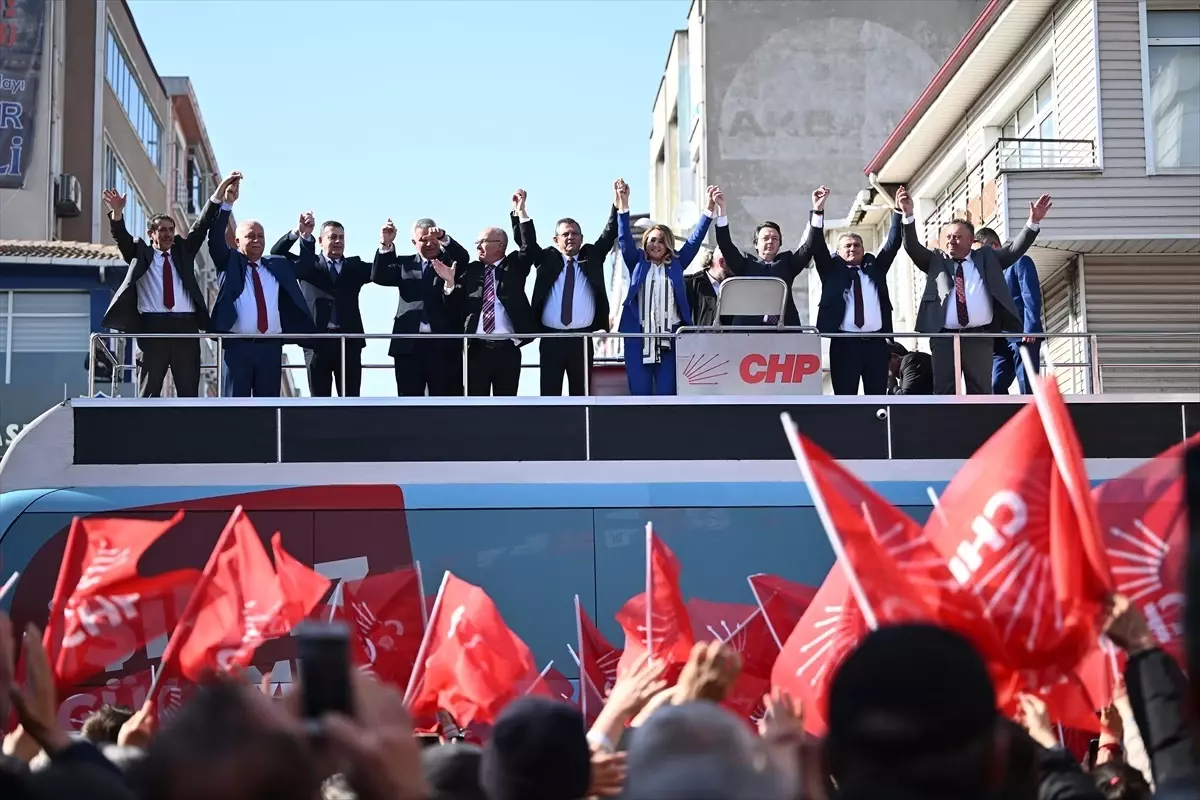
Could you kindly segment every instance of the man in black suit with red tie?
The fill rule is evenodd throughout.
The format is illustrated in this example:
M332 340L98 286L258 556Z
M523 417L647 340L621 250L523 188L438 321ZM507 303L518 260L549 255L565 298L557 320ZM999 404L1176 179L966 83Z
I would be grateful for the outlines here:
M470 259L468 253L430 218L421 218L414 223L411 240L417 251L416 255L398 256L395 247L397 228L389 218L381 230L381 244L372 267L372 281L378 285L397 287L399 296L392 332L396 334L443 333L462 333L461 305L450 297L455 288L456 272L461 275ZM393 357L398 396L448 396L462 395L462 341L449 339L409 337L392 339L388 353Z
M560 219L555 226L554 247L542 248L538 246L533 222L526 214L527 193L522 189L513 194L512 220L514 235L522 253L537 270L530 307L543 332L586 332L607 330L609 322L609 303L604 274L604 262L617 237L617 206L612 206L607 224L595 243L584 244L580 224L571 218ZM570 396L582 396L585 392L585 370L590 370L593 348L591 337L587 338L586 345L577 338L553 337L540 339L540 395L561 397L564 371L567 377Z
M175 221L169 215L155 214L147 223L147 240L133 237L127 228L123 216L127 196L108 188L102 195L110 220L110 231L128 269L103 318L103 327L125 333L199 333L210 328L208 304L195 276L195 258L206 238L210 224L220 211L220 204L209 204L190 229L186 238L176 235ZM199 393L200 365L200 339L194 338L146 338L137 340L142 354L138 380L140 397L159 397L168 368L172 373L177 395L181 397L196 397ZM216 191L222 195L232 179L225 179Z
M531 266L530 262L519 250L506 254L509 236L502 228L490 227L483 230L476 242L477 257L460 275L451 301L461 309L462 332L488 336L469 341L467 371L467 392L473 396L515 396L518 390L521 368L520 347L530 340L520 335L537 332L537 323L525 293L525 285Z
M341 223L332 220L322 223L318 240L320 251L312 272L296 271L318 333L364 334L364 330L359 307L359 297L362 287L371 281L371 265L356 256L345 257L345 231ZM346 338L344 350L345 367L344 384L342 370L343 347L337 339L311 340L304 349L311 396L330 397L336 387L338 394L350 397L359 397L362 374L362 352L366 344L365 338ZM300 238L299 229L314 224L312 212L302 213L297 228L281 237L271 249L271 254L287 256L296 267L298 261L290 252L292 245Z

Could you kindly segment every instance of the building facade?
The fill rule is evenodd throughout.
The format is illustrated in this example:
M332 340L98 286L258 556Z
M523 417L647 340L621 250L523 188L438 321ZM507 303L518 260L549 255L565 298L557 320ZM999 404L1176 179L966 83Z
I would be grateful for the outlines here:
M1030 254L1037 266L1044 298L1044 328L1049 334L1046 351L1065 391L1200 391L1200 3L1195 0L994 0L864 171L888 194L903 183L914 198L918 226L926 243L936 240L944 223L962 217L1011 239L1026 221L1030 202L1043 193L1051 194L1054 205ZM911 330L924 278L902 253L891 271L896 330ZM846 220L829 225L831 238L844 228L858 231L876 246L885 235L886 201L875 198L873 209L856 200Z
M654 106L649 155L652 217L685 235L697 219L704 187L716 184L725 191L733 241L750 250L753 227L766 218L781 224L786 246L795 246L803 231L812 190L823 183L833 189L829 207L846 207L861 185L861 165L877 150L986 4L986 0L821 0L693 0L685 28L675 32ZM808 306L809 276L802 274L792 287L802 318Z

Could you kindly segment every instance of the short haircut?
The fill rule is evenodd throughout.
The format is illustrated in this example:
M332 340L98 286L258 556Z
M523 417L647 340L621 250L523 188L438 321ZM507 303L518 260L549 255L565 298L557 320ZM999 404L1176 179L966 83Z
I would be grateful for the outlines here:
M565 217L558 220L555 224L554 230L556 235L560 226L564 224L570 224L575 228L576 232L582 235L582 229L579 223L571 217Z
M860 247L865 245L862 238L858 233L848 232L840 235L837 241L838 246L840 246L841 242L846 239L851 239L857 241Z
M714 262L715 256L715 250L706 249L704 252L701 265L703 270L707 270L711 268Z
M978 243L990 246L1001 245L1001 240L997 233L992 229L987 227L983 227L974 232L974 241Z
M773 221L767 220L757 226L754 231L753 242L757 245L759 234L764 228L770 228L775 230L782 241L782 233L779 224Z
M120 729L132 716L132 709L105 704L88 716L81 728L82 737L95 744L116 744Z
M320 228L318 229L320 233L324 232L326 228L333 227L340 228L344 230L344 226L339 222L335 220L327 220L321 224Z
M423 217L425 218L418 218L413 224L413 229L422 228L434 228L438 226L432 218Z
M970 235L974 238L975 232L975 228L972 222L963 218L955 218L942 227L945 228L954 225L961 225L966 227Z
M171 216L164 214L156 214L151 216L147 222L147 231L151 233L156 232L161 224L165 221L171 223L172 228L176 227L175 221Z

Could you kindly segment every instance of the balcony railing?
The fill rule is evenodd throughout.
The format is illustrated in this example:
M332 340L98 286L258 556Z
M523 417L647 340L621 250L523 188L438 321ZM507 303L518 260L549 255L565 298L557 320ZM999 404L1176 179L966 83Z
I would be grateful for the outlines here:
M1093 140L1000 138L978 163L968 170L965 175L942 194L936 209L922 224L926 242L936 241L943 226L955 219L966 219L977 227L988 225L998 216L1000 199L998 180L1004 173L1043 171L1074 171L1095 169L1098 163L1096 145Z

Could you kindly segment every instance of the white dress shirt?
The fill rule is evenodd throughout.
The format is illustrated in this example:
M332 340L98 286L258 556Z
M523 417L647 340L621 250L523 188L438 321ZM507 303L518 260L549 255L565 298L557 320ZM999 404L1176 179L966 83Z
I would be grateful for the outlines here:
M174 306L169 309L165 307L163 296L163 271L164 263L163 252L153 247L153 260L136 285L139 313L145 314L182 313L192 313L195 309L191 297L184 288L174 258L171 262L174 292Z
M592 289L583 270L579 264L578 255L572 258L560 253L564 266L551 288L543 311L542 324L549 328L559 330L582 330L591 324L595 316L595 301ZM568 269L574 269L575 276L572 299L572 312L570 326L562 325L562 312L566 278Z
M961 263L964 281L966 304L969 319L965 326L959 321L953 274L951 278L951 292L946 301L946 329L953 330L985 326L991 323L993 315L992 300L982 275L975 265L972 257L968 255Z
M858 269L863 303L863 327L855 326L853 286L853 278L850 287L845 290L844 295L846 307L841 330L847 332L879 332L882 328L882 314L878 288L864 270ZM844 269L853 269L848 264Z
M500 275L501 271L498 266L502 261L492 265L493 273L493 287L495 292L494 313L494 328L490 336L496 337L504 335L511 335L515 333L512 323L504 307L499 294ZM486 293L481 293L481 306L475 334L485 334L484 325L484 312L486 297ZM513 338L514 343L519 343L519 339ZM483 284L486 288L486 272Z
M231 333L259 335L258 320L258 308L256 300L252 272L256 266L252 264L246 264L243 291L235 301L236 319ZM279 311L279 285L272 273L264 267L256 267L262 286L267 315L267 330L260 333L277 334L282 332Z

